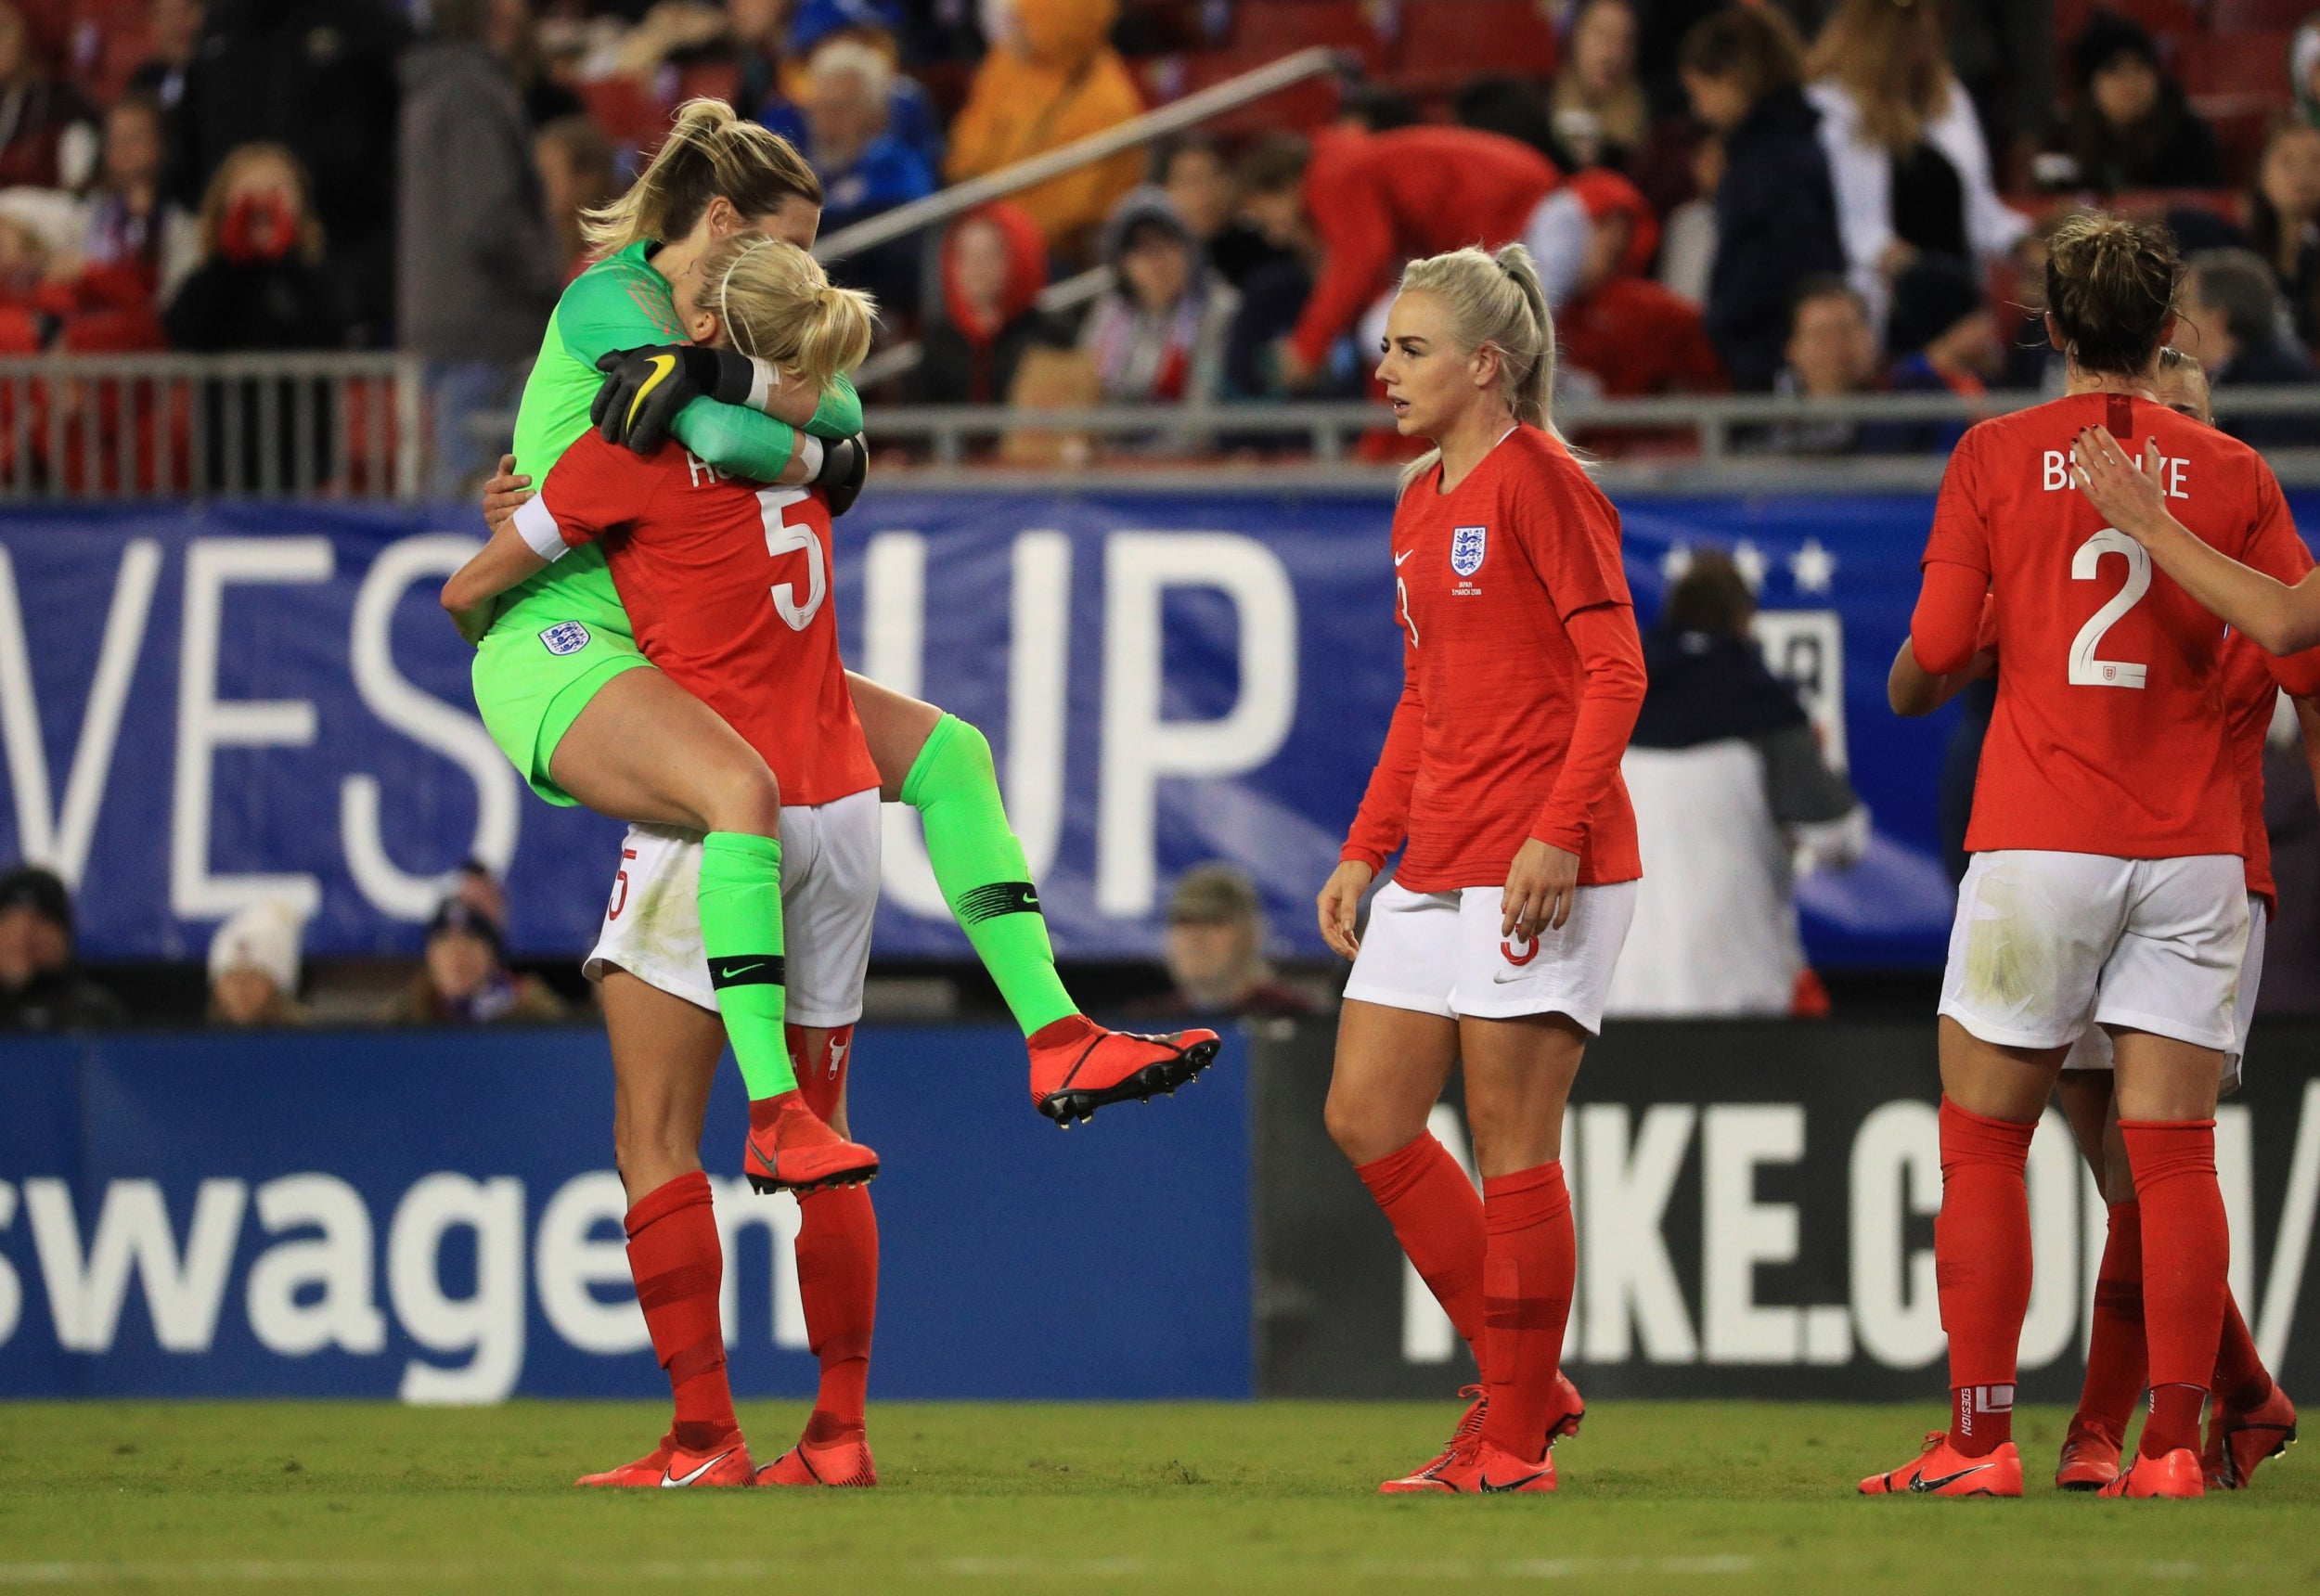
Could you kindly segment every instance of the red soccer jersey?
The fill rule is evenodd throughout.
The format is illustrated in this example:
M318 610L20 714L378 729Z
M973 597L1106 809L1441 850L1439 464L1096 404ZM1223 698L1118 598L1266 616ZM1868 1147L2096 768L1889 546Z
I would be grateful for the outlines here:
M1959 566L1986 579L1992 597L2000 664L1997 703L1982 751L1967 850L2037 849L2140 858L2244 853L2240 779L2226 743L2222 664L2223 628L2126 536L2108 527L2068 475L2069 449L2082 428L2104 424L2138 460L2147 439L2157 438L2170 510L2205 542L2255 568L2293 583L2308 563L2273 472L2248 445L2149 402L2100 393L2071 396L1976 425L1959 443L1946 472L1924 562Z
M1641 877L1635 819L1618 766L1644 692L1645 675L1622 562L1618 511L1559 443L1541 431L1523 426L1501 442L1452 493L1441 495L1438 466L1404 492L1394 517L1393 544L1406 685L1342 856L1382 868L1386 855L1408 842L1396 880L1417 893L1503 884L1516 851L1532 836L1579 855L1579 884L1616 882Z
M587 431L565 451L525 511L528 541L545 516L567 547L604 538L608 564L641 650L656 666L715 710L765 758L779 781L784 804L818 805L880 785L853 703L831 607L831 531L825 500L803 488L764 487L726 477L673 444L646 458Z

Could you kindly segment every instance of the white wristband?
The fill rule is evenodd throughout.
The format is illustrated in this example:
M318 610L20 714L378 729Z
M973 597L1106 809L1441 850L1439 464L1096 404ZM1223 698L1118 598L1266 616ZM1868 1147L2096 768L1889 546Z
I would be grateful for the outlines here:
M821 440L801 431L798 435L793 458L805 464L806 472L806 481L811 482L820 474L824 462L824 446Z
M751 356L750 363L753 369L753 380L747 401L749 406L769 414L773 397L784 385L780 368L769 360Z
M561 558L569 549L553 514L548 508L544 497L536 494L519 507L512 519L514 527L533 552L551 563Z

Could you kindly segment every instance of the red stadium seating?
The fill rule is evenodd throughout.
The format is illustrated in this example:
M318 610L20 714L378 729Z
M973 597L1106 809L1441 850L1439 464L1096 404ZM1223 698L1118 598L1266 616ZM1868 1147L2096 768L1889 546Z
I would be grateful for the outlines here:
M2294 29L2309 17L2320 11L2320 0L2211 0L2208 14L2210 32L2223 35L2265 32Z
M1225 138L1278 131L1309 132L1335 117L1338 102L1338 80L1325 76L1308 79L1203 125L1207 132ZM1172 101L1278 60L1281 52L1269 50L1261 53L1227 50L1159 58L1146 64L1142 78L1154 102Z
M1244 0L1235 10L1231 43L1235 54L1253 56L1283 56L1312 45L1332 46L1356 55L1371 71L1383 68L1386 55L1386 45L1356 0Z
M2292 32L2283 32L2223 35L2198 35L2178 39L2173 58L2173 69L2187 93L2196 97L2214 96L2252 97L2287 105L2292 97L2287 67Z
M2108 10L2138 22L2155 34L2195 33L2200 30L2199 12L2190 0L2054 0L2054 36L2057 43L2057 79L2067 79L2070 71L2068 52L2070 45L2098 10Z
M1553 73L1559 56L1559 40L1530 0L1408 0L1400 16L1400 36L1392 75L1396 84L1418 95L1443 94L1474 76L1484 73L1543 79Z

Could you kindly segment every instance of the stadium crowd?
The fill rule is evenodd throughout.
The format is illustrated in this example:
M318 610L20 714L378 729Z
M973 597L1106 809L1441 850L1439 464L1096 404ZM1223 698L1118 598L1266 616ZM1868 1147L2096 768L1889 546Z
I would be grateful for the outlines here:
M2320 320L2320 23L2303 0L1798 0L1719 6L1697 0L0 0L0 353L406 349L427 362L436 489L470 483L491 453L472 417L507 411L560 289L583 264L578 213L620 190L685 97L721 97L794 141L824 187L823 235L1047 151L1310 44L1336 47L1347 71L1294 86L1191 134L1118 155L839 262L836 275L881 299L880 399L1026 405L1363 396L1380 300L1399 260L1474 240L1531 243L1559 316L1562 394L2053 391L2060 380L2028 305L2055 225L2089 200L2171 221L2199 282L2186 332L2217 384L2309 382ZM1956 426L1807 424L1771 429L1754 446L1812 455L1941 448ZM1179 430L1129 442L1141 453L1207 450L1220 440ZM1669 439L1594 436L1605 452L1674 446Z

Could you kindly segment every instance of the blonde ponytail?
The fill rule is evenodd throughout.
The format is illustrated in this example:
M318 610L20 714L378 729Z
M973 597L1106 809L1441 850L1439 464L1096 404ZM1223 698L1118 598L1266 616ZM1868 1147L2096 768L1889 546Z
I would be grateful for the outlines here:
M818 208L824 202L820 183L799 152L784 139L758 123L741 120L727 102L704 97L677 107L668 136L629 189L612 201L583 212L580 227L593 255L599 259L641 241L666 242L690 233L714 198L724 197L747 218L772 215L789 197L804 198Z
M752 235L739 235L719 241L700 258L700 308L715 315L736 352L771 362L791 379L818 393L837 375L860 364L869 352L876 317L875 302L867 293L831 284L818 262L793 245Z
M1449 313L1454 339L1463 352L1492 346L1501 355L1501 394L1516 420L1565 441L1551 418L1550 404L1554 370L1554 338L1551 313L1534 261L1525 245L1514 242L1491 254L1472 247L1411 262L1403 272L1398 291L1425 291L1440 300ZM1404 470L1398 486L1403 490L1438 463L1439 450L1432 450Z

